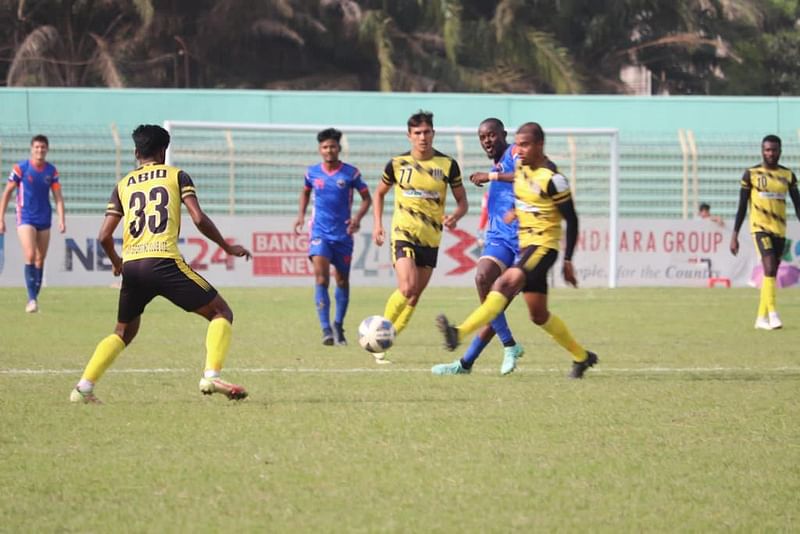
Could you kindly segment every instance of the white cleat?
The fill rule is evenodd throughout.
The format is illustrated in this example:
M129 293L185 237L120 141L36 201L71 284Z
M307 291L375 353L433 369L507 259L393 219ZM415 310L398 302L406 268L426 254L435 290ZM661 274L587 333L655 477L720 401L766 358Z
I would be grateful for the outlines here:
M30 299L26 305L25 310L28 313L34 313L38 312L38 304L36 300L34 299Z
M102 402L94 395L92 391L86 392L81 391L76 387L71 391L70 398L70 402L74 403L93 404L102 404Z
M766 317L758 317L755 322L754 327L755 329L768 330L772 329L769 319Z
M777 312L770 312L769 315L768 322L771 329L782 329L783 324Z

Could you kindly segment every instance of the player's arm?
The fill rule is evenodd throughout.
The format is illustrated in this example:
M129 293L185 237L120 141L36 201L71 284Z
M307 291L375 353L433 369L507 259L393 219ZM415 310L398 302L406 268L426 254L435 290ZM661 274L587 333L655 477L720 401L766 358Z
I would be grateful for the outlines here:
M468 203L466 191L463 185L460 169L456 161L452 160L447 178L446 179L450 187L453 196L456 201L456 209L450 214L445 215L442 222L444 226L450 229L454 229L457 225L458 221L468 212Z
M305 224L305 216L310 199L311 189L305 184L300 193L298 215L294 225L294 230L296 234L301 233Z
M396 182L394 170L393 160L390 160L385 167L381 180L376 188L373 200L373 240L376 245L382 246L385 240L385 234L382 223L385 199L386 196Z
M56 209L59 221L59 229L60 233L64 233L66 231L65 210L65 205L62 192L61 190L61 186L59 182L54 182L52 186L52 191L56 207Z
M354 217L352 217L348 224L348 234L355 234L360 228L361 221L368 211L371 205L372 201L368 187L367 187L365 183L363 187L358 189L361 199L359 209Z
M229 255L241 257L248 259L252 256L249 250L240 245L228 243L223 237L213 222L201 208L198 201L193 183L188 174L183 171L179 171L178 180L181 193L181 200L186 207L194 224L201 233L216 244Z
M468 212L468 203L466 191L462 184L451 187L452 194L456 202L456 209L450 214L446 214L443 219L443 225L450 229L456 228L458 221Z
M789 193L792 200L797 218L800 220L800 193L798 190L798 183L796 177L793 172L792 176L792 180L789 187Z
M7 208L10 201L11 196L16 188L17 184L14 180L9 180L6 185L1 197L0 198L0 234L5 234L5 213Z
M124 214L118 188L115 186L106 208L105 217L100 229L98 236L98 240L112 264L112 269L114 276L120 276L122 269L122 258L117 254L114 243L113 234L115 230Z
M492 172L477 172L470 175L470 182L480 187L484 184L491 181L514 182L514 172Z
M385 197L393 186L386 183L382 180L378 185L376 189L372 205L373 209L373 240L377 246L382 246L385 240L385 235L382 223L385 199Z
M750 171L746 169L741 179L741 186L738 206L735 218L734 226L730 244L730 251L734 256L738 254L739 248L738 233L744 221L749 201L752 184L750 180Z
M576 246L579 229L579 223L577 213L575 209L568 182L565 177L559 174L555 174L548 185L548 193L553 200L566 224L566 240L563 258L563 277L568 284L577 287L577 280L575 276L572 261L572 257Z

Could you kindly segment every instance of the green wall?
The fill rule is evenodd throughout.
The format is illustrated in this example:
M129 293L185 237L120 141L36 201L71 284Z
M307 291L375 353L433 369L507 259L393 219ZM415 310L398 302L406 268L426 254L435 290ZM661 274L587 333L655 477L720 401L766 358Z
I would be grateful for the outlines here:
M620 129L623 137L629 135L674 133L679 127L704 132L739 134L747 132L757 138L767 133L796 136L800 125L800 97L654 97L519 95L487 95L424 93L322 92L215 90L126 89L1 88L0 93L0 128L36 131L55 126L89 127L114 123L124 127L142 123L162 123L165 119L345 125L403 125L410 114L420 108L434 111L437 126L474 126L487 116L497 116L513 127L525 121L535 120L547 127L615 127Z

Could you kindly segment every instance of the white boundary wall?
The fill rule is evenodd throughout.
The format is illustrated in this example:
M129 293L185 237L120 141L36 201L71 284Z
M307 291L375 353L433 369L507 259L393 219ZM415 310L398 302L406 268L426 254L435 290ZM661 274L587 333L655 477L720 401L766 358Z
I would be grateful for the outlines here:
M722 227L706 220L687 220L619 219L617 276L618 286L667 286L706 287L708 275L706 259L710 259L713 276L730 278L734 286L747 286L754 268L759 264L747 228L740 233L741 252L734 258L728 251L732 223ZM306 286L313 284L311 263L306 258L308 235L296 235L292 232L294 217L240 217L218 216L214 219L224 236L250 248L255 256L251 263L240 258L226 259L216 246L201 235L187 218L183 220L181 249L187 261L213 284L220 286ZM74 216L67 219L68 229L62 236L54 227L45 270L45 284L53 286L101 286L114 284L109 263L96 239L102 217ZM474 268L480 255L476 234L477 216L464 218L456 231L445 231L432 284L470 288L473 284ZM609 243L608 220L583 218L580 222L580 238L574 261L581 287L608 287ZM394 286L388 243L378 249L371 241L371 216L364 217L362 231L356 236L351 279L353 286ZM4 238L0 259L0 286L23 287L23 264L17 236L11 220ZM792 240L786 268L800 269L800 224L792 222L787 236ZM560 275L553 275L554 286L564 286ZM560 274L560 265L552 270Z

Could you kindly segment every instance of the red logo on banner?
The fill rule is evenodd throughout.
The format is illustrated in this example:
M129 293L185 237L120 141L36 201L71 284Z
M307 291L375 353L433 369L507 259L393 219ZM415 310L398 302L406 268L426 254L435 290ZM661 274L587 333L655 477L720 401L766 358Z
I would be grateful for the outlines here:
M477 263L467 253L473 245L477 243L476 238L470 234L460 229L453 229L448 231L460 240L455 244L444 251L459 265L445 274L449 275L455 275L464 273L469 271L475 267Z
M308 249L308 235L288 232L264 232L262 233L253 233L253 275L258 276L308 276L313 275L313 266L307 259Z

